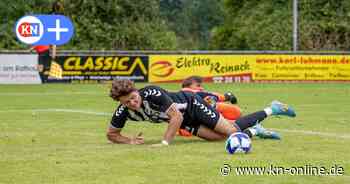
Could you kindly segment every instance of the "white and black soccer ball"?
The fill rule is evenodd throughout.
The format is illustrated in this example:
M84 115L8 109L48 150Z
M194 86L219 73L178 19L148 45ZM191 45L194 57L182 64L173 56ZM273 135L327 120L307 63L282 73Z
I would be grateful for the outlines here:
M237 132L232 134L231 134L229 138L227 140L225 146L226 151L230 154L241 153L247 153L251 151L251 140L248 135L242 132Z

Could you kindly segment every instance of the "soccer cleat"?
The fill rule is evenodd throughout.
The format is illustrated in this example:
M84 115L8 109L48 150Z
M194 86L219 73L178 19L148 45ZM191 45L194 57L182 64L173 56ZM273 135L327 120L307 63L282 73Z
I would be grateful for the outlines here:
M271 103L272 115L283 115L291 117L295 117L296 115L295 110L294 112L293 108L286 104L284 104L276 100Z
M267 130L264 128L263 128L261 124L257 124L253 127L252 128L256 130L256 136L257 136L263 139L275 139L279 140L281 139L280 135L276 132Z

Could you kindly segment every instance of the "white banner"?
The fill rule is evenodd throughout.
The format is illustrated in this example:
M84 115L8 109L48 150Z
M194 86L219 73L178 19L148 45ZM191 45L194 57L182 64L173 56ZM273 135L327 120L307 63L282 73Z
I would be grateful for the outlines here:
M38 55L30 54L1 54L0 57L0 84L40 84L41 80L37 69L38 59Z

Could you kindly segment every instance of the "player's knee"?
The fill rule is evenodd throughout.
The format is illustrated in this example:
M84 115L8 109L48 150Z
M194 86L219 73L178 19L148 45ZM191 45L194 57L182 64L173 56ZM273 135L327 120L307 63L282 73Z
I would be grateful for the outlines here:
M235 124L234 123L230 123L229 121L222 117L220 117L214 129L217 132L227 137L231 135L231 134L236 132L240 130L235 126Z

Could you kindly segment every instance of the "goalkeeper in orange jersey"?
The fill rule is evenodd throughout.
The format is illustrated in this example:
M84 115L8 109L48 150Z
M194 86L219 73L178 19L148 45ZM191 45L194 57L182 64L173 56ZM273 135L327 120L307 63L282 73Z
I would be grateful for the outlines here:
M197 76L192 76L185 79L182 83L182 91L189 91L195 93L201 97L212 106L215 107L218 112L226 119L232 122L232 123L241 116L241 110L237 104L238 101L235 95L229 92L222 94L214 92L206 92L202 86L203 81L201 77ZM257 136L261 138L274 139L280 139L279 134L273 131L269 131L263 128L261 124L258 124L253 127L246 129L244 132L248 134L250 137ZM192 134L185 129L180 129L178 133L180 136L190 137ZM231 103L225 103L229 101Z

